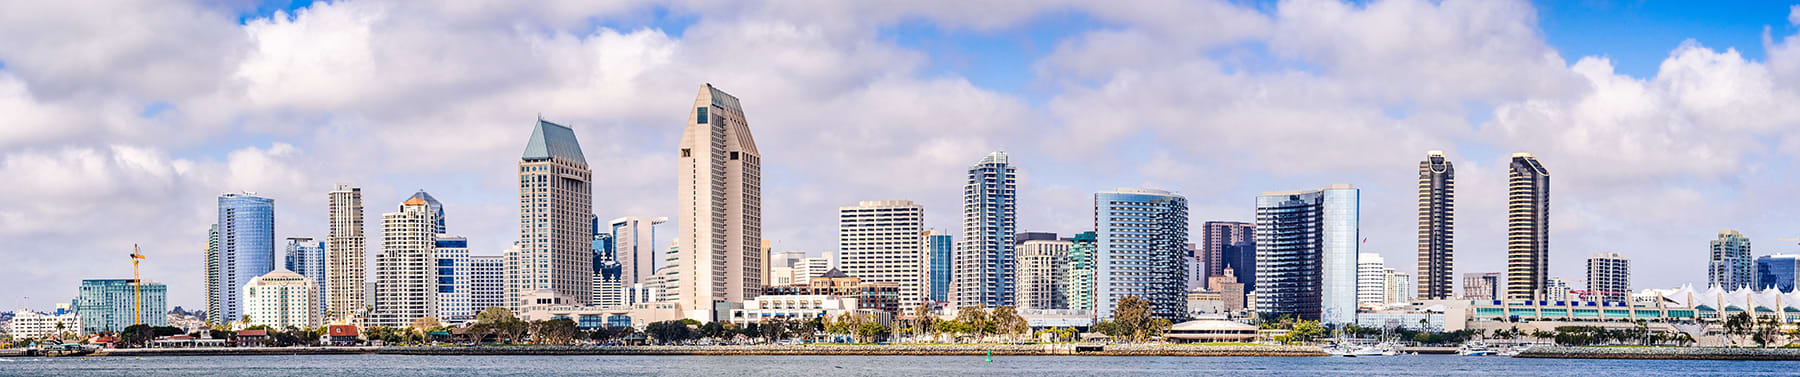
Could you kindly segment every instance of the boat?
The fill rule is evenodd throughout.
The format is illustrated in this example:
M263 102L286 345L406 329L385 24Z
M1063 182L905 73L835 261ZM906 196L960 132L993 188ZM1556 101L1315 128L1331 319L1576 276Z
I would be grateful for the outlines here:
M1479 342L1473 342L1471 343L1465 343L1458 348L1458 355L1465 356L1493 356L1498 354L1498 351L1489 348L1486 344Z

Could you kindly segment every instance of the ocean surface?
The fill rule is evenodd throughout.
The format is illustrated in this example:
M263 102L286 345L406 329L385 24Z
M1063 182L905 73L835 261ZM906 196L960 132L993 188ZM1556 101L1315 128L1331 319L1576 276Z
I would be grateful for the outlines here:
M983 357L863 356L412 356L390 355L320 355L316 356L205 356L58 358L0 358L0 376L401 376L552 376L575 375L614 376L935 376L958 375L1001 376L1177 376L1200 375L1241 376L1475 376L1479 375L1585 377L1628 376L1800 376L1800 362L1512 359L1501 357L1471 357L1426 355L1363 358L1111 357L995 357L991 363Z

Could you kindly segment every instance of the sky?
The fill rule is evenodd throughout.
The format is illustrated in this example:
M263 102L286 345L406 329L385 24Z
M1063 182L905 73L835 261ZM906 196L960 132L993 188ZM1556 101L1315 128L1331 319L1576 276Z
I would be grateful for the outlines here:
M1348 183L1361 188L1363 251L1382 254L1392 268L1411 272L1416 256L1416 168L1428 150L1445 150L1457 167L1456 273L1503 271L1506 163L1513 152L1533 152L1551 173L1551 275L1582 282L1588 255L1614 251L1631 258L1636 290L1705 283L1708 242L1722 229L1737 229L1753 240L1755 255L1799 252L1792 197L1800 136L1800 9L1789 3L1747 1L1716 4L1595 0L1534 3L1508 0L1254 1L919 0L902 2L689 0L553 1L112 1L103 3L0 0L0 122L0 303L44 310L72 298L81 279L130 277L129 248L143 247L145 278L168 284L170 306L204 307L204 247L219 193L248 191L276 199L276 237L324 237L326 192L341 181L364 187L367 217L375 220L421 188L445 203L449 232L468 237L475 255L497 255L517 237L515 166L537 117L573 126L595 174L594 211L602 218L674 215L676 145L693 97L706 82L739 97L764 160L764 235L780 250L818 254L834 250L836 208L865 200L908 199L925 205L928 225L957 233L965 168L993 150L1005 150L1020 171L1020 230L1072 233L1093 227L1092 193L1122 186L1175 190L1190 199L1193 230L1204 220L1251 220L1257 193ZM370 255L378 253L379 221L369 221Z

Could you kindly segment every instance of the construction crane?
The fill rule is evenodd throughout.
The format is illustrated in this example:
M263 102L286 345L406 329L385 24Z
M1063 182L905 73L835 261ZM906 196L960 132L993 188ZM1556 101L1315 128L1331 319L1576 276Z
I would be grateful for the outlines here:
M134 307L134 320L136 324L142 325L141 310L142 310L140 289L142 284L139 268L140 261L147 258L140 253L137 243L134 245L134 250L130 256L133 263L133 285Z

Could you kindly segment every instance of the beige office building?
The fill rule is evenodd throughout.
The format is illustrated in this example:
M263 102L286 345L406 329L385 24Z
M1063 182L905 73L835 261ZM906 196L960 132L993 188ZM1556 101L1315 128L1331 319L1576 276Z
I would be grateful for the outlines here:
M328 235L326 239L326 315L328 321L347 322L366 313L366 294L365 290L366 270L363 202L360 188L347 184L338 184L328 195Z
M249 318L247 325L266 325L275 329L294 327L309 329L319 326L320 322L317 316L316 284L314 280L285 269L278 269L267 274L253 278L242 288L245 313Z
M896 283L899 288L899 301L902 308L913 308L924 301L926 250L924 227L924 207L908 200L887 200L883 201L862 201L856 206L840 207L839 228L839 270L846 274L870 282Z
M591 172L573 130L568 127L539 119L518 164L520 233L517 252L507 257L506 297L509 308L517 309L523 296L547 289L575 304L586 305L591 298L593 220Z
M1507 266L1504 298L1510 300L1541 300L1548 296L1549 248L1549 174L1539 161L1529 153L1514 153L1509 172Z
M1020 309L1067 309L1068 305L1065 288L1070 248L1074 242L1058 240L1034 240L1021 243L1015 250L1017 278L1017 291L1015 298Z
M426 201L414 196L403 203L398 212L383 214L383 249L376 259L375 306L369 320L371 326L403 327L422 317L436 317L439 312L437 292L438 277L436 262L436 217Z
M699 89L679 146L678 169L678 218L676 244L680 252L675 289L678 303L688 318L704 322L718 320L715 312L722 303L747 301L759 295L762 287L761 234L761 182L760 157L739 100L706 83Z

